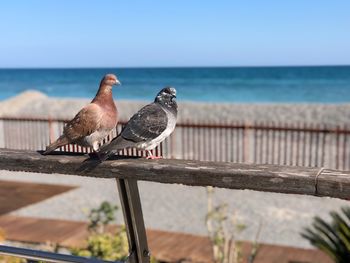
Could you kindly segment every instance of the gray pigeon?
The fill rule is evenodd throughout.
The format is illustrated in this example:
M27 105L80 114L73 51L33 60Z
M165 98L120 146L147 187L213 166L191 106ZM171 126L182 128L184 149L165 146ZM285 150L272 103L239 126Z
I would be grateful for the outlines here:
M121 133L108 144L100 148L99 153L101 162L107 159L112 155L125 148L135 148L141 150L146 150L148 154L147 159L157 159L162 157L153 156L150 150L154 149L155 147L171 134L175 128L176 124L177 116L176 89L172 87L165 87L157 95L154 102L145 106L134 115L133 115L124 128Z

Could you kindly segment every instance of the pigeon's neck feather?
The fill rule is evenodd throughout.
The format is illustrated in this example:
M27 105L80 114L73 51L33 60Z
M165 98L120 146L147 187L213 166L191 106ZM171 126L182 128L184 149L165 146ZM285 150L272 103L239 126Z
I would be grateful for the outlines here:
M167 111L171 113L176 117L177 115L177 108L178 110L177 102L174 100L167 101L159 100L157 100L156 98L155 103L157 103L163 108Z
M104 108L116 111L116 107L114 102L113 99L112 90L112 86L106 85L101 85L95 97L92 101L92 103L95 103Z

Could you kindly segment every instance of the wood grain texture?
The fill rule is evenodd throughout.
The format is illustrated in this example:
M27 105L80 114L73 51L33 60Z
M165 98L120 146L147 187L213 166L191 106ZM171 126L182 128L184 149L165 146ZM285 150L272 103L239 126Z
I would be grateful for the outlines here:
M93 177L116 178L133 178L139 180L150 181L162 183L174 183L195 186L210 186L233 189L245 189L292 194L300 194L322 196L326 196L343 199L350 199L350 171L339 171L327 169L291 166L243 164L216 162L210 162L166 159L162 160L152 160L116 157L101 164L95 160L88 160L88 156L80 155L55 155L43 156L39 153L31 151L0 149L0 169L6 170L79 175Z

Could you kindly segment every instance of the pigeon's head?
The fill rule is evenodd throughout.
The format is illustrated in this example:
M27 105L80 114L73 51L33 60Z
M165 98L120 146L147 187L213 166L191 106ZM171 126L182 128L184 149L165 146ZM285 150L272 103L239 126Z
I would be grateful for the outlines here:
M114 74L106 74L102 80L102 84L109 86L118 85L120 85L121 84L117 78Z
M164 87L157 95L155 101L159 101L170 102L174 100L175 100L176 96L176 89L172 87Z
M176 89L172 87L165 87L158 93L155 99L155 102L159 103L168 107L171 107L176 106Z

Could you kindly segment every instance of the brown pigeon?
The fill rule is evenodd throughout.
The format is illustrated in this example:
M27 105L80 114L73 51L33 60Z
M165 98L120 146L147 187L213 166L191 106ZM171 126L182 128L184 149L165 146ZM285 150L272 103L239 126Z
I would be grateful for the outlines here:
M120 83L116 76L112 74L107 74L101 81L99 89L94 99L89 104L79 111L77 115L72 120L66 124L62 135L54 142L48 146L43 154L48 154L52 152L57 148L72 143L87 147L92 147L95 152L98 150L99 144L116 126L118 121L118 112L112 96L112 86L120 84Z

